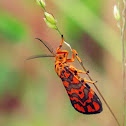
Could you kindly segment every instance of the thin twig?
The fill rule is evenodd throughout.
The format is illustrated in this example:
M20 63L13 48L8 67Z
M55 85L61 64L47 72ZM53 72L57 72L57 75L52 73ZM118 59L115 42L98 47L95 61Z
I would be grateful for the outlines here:
M125 111L126 103L125 98L126 100L125 96L126 98L125 93L125 43L124 39L125 25L126 20L125 22L125 20L126 16L125 18L126 12L126 0L123 0L124 7L122 13L122 20L123 22L122 26L121 35L122 49L122 62L123 76L123 101L124 99L123 104L123 126L125 126Z

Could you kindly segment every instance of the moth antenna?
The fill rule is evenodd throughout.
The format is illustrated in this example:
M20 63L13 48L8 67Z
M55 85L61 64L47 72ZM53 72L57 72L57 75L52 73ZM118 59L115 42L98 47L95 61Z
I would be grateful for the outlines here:
M38 38L34 38L40 41L42 43L43 43L46 48L55 56L55 55L51 49L40 39Z
M53 55L35 55L37 56L32 56L24 60L25 61L38 58L49 57L56 57Z

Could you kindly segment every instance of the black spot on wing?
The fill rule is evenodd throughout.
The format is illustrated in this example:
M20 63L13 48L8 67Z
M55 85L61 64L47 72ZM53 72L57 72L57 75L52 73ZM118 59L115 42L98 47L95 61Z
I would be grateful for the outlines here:
M86 82L85 85L89 90L90 88L90 87Z
M74 71L75 75L77 75L77 71L76 70Z

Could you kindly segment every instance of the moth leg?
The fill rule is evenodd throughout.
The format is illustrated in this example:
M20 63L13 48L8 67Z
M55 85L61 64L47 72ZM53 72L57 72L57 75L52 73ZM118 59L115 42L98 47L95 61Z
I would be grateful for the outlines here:
M69 69L71 71L75 73L75 75L78 75L79 73L83 73L86 74L90 72L88 70L87 72L80 70L76 69L73 65L70 64Z
M70 62L74 62L75 58L75 56L76 55L72 54L72 58L67 58L67 60L65 61Z
M94 84L92 83L97 83L94 81L87 80L84 78L80 78L79 80L82 82Z
M92 83L92 84L96 82L94 81L92 81L84 79L85 82Z
M63 35L61 35L61 42L59 46L56 51L57 54L64 54L64 61L68 60L67 59L67 55L68 57L69 52L65 50L60 51L61 48L63 44Z
M65 50L61 51L59 51L61 48L63 44L63 35L61 35L61 42L59 46L56 51L58 55L59 54L63 54L64 53L68 55L69 52Z
M75 54L72 54L77 56L76 57L81 64L82 62L79 56L78 55L77 51L74 49L72 49L72 52ZM74 57L75 57L76 56L74 56Z

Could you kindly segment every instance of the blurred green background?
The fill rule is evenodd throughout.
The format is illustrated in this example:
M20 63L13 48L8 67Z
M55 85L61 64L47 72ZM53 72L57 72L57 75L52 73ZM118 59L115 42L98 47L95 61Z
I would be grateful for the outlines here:
M38 37L47 42L53 49L55 51L60 43L60 37L58 32L47 27L43 19L44 16L42 8L38 6L34 0L0 0L0 126L102 126L116 126L117 124L106 106L100 96L99 96L103 104L103 112L96 115L87 115L81 114L75 111L70 102L66 92L60 79L56 74L54 70L54 58L46 58L23 61L30 56L40 54L51 54L41 43L33 38ZM59 29L64 35L65 39L73 48L77 50L87 70L89 70L90 74L94 81L98 81L97 85L100 90L121 124L122 124L122 108L123 104L122 83L121 49L120 34L113 16L113 7L115 3L115 0L68 0L48 0L46 3L46 9L56 17ZM78 69L82 69L76 61L74 64ZM64 48L70 51L68 47L64 46ZM85 77L82 73L81 77ZM97 92L91 84L92 88Z

